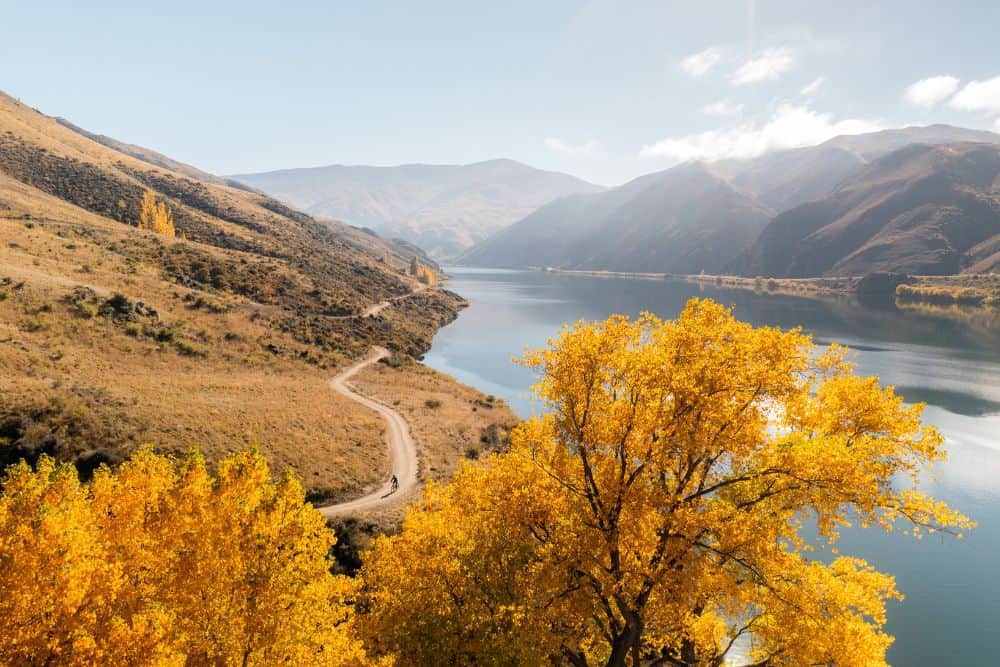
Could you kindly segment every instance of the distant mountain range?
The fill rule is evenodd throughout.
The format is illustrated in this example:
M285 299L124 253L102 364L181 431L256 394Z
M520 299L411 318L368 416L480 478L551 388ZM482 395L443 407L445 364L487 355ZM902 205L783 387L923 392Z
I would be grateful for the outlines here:
M232 179L267 193L314 215L336 219L357 226L368 227L383 235L399 237L416 244L438 258L452 257L553 200L574 193L600 191L600 187L566 174L540 170L511 160L499 159L467 165L434 165L416 164L393 167L349 166L340 165L235 175Z
M551 266L560 268L673 273L733 273L787 277L861 275L878 269L934 274L994 271L1000 266L1000 134L939 125L838 137L819 145L775 153L751 160L728 160L711 164L687 163L602 192L573 195L552 202L462 254L460 264L504 267Z
M754 240L770 219L772 211L734 188L701 164L685 164L667 171L645 176L606 192L565 197L544 206L518 223L475 247L460 258L462 264L488 266L556 266L566 268L629 271L669 271L679 273L723 270L730 261Z
M924 274L987 273L1000 267L1000 147L993 144L962 143L940 145L910 144L876 160L846 180L821 199L798 206L775 217L748 252L743 274L782 277L806 277L818 275L857 275L876 270Z

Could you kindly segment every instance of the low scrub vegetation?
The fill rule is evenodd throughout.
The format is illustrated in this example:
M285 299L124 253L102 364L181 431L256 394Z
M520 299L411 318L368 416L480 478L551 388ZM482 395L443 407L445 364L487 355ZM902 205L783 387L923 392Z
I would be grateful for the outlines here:
M917 285L901 284L896 289L896 295L899 300L923 302L935 304L953 304L978 306L987 305L992 305L998 301L989 290L973 287L933 285Z

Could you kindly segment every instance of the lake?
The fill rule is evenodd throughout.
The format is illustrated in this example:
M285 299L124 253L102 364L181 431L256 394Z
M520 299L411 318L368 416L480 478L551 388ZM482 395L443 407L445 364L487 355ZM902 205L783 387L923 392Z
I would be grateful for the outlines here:
M450 269L449 288L467 298L471 305L437 335L425 363L485 392L505 399L523 417L541 409L529 399L533 373L510 362L527 347L540 347L568 321L603 319L614 313L634 315L646 310L666 319L677 315L691 296L708 297L734 307L735 316L751 323L804 328L818 343L839 342L852 347L859 374L877 375L909 400L926 402L925 422L938 426L946 438L949 460L935 467L925 490L976 520L979 526L963 540L930 536L920 540L870 531L850 530L838 545L842 554L863 557L880 570L894 575L906 600L890 604L887 631L897 639L888 655L891 664L907 667L997 665L994 635L1000 625L1000 577L996 576L1000 539L1000 322L977 317L942 317L929 309L897 309L889 304L863 305L851 297L816 299L730 290L675 281L652 281L564 275L537 271Z

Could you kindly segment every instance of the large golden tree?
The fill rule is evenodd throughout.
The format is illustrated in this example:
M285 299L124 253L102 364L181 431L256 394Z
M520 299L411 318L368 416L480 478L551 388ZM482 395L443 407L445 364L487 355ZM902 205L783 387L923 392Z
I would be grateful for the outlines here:
M462 469L450 485L431 487L398 536L381 539L362 568L368 594L361 628L371 647L407 665L474 664L656 665L720 666L740 648L746 665L883 665L891 638L883 632L886 600L900 597L891 578L856 558L811 559L811 542L801 535L804 524L814 525L822 540L833 542L849 522L891 530L902 523L911 532L966 530L972 522L918 491L920 473L927 464L944 458L940 433L920 424L921 406L908 406L889 388L853 373L843 348L817 349L802 332L752 327L711 301L692 300L674 322L647 315L568 327L546 349L529 354L523 362L540 373L536 393L550 410L515 429L510 452Z

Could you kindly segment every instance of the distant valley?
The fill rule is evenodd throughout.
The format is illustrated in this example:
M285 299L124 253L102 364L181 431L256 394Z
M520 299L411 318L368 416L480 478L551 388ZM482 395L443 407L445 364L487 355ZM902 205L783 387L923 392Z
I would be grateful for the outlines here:
M500 159L466 165L436 165L416 164L388 167L333 165L324 167L282 170L263 173L233 175L231 179L257 189L314 215L372 229L384 236L397 237L417 245L439 260L451 258L513 223L550 201L574 193L594 193L603 188L566 174L540 170L511 160Z

